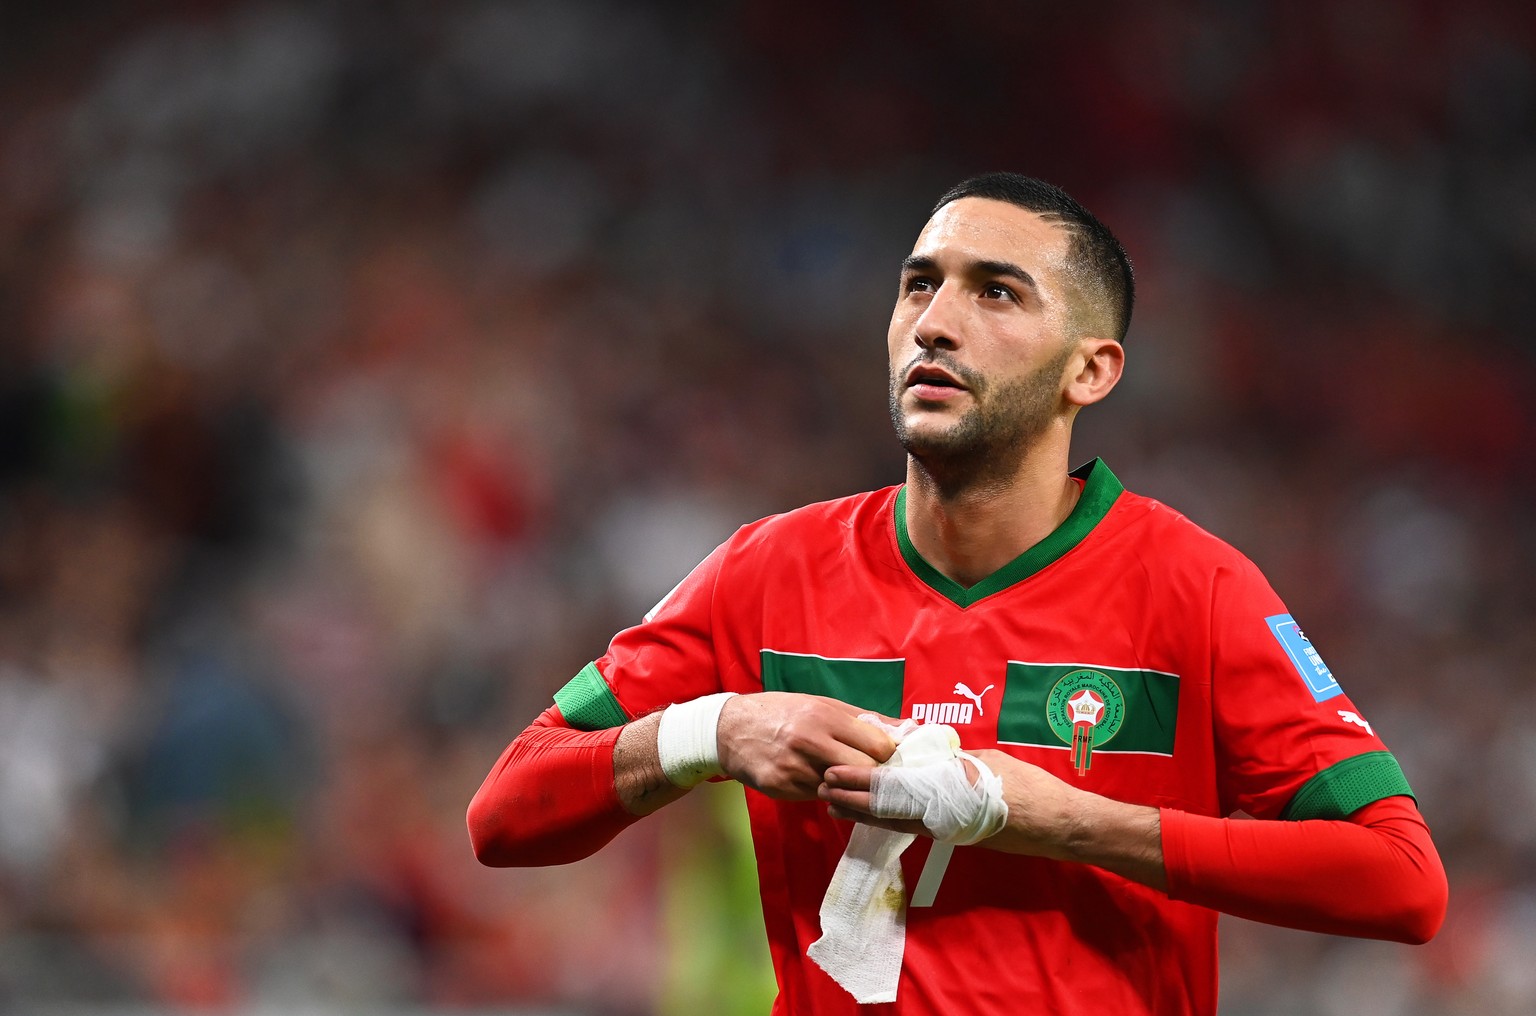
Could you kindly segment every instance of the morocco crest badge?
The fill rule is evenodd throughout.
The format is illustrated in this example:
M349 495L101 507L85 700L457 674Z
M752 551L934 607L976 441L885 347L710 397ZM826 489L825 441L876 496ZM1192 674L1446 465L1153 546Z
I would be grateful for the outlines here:
M1125 699L1119 687L1111 677L1099 671L1083 669L1066 674L1054 686L1047 699L1047 719L1056 735L1070 747L1073 766L1078 775L1086 775L1091 765L1093 748L1110 740L1120 730L1125 714Z

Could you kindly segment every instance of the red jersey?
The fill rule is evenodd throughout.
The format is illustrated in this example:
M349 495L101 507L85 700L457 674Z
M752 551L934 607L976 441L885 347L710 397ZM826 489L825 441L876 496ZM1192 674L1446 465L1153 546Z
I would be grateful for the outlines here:
M993 575L968 589L944 577L918 555L906 533L904 488L893 488L806 507L743 527L555 697L566 722L583 729L611 727L668 704L719 691L785 690L829 695L884 714L952 724L966 749L999 748L1083 788L1116 800L1218 817L1241 811L1262 819L1341 818L1384 797L1410 793L1401 771L1252 562L1161 503L1126 491L1101 461L1073 473L1084 485L1077 507L1054 533ZM897 1002L863 1011L892 1013L1065 1014L1213 1013L1216 1005L1216 914L1091 866L1013 855L976 846L955 848L929 906L910 907ZM805 955L819 934L818 909L852 827L829 819L821 802L779 802L747 789L766 925L780 992L775 1013L853 1014L862 1009ZM902 857L909 897L927 861L930 841L920 839Z

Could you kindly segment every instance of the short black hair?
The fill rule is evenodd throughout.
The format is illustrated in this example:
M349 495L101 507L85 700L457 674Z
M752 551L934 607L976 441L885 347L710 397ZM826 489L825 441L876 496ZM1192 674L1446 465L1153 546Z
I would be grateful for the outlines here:
M957 184L943 194L930 212L930 217L950 202L969 197L980 197L1007 202L1061 224L1073 234L1068 253L1071 270L1081 278L1089 300L1108 311L1114 339L1123 342L1129 326L1134 300L1134 274L1129 256L1113 233L1094 215L1059 187L1035 178L1012 172L992 172L972 177Z

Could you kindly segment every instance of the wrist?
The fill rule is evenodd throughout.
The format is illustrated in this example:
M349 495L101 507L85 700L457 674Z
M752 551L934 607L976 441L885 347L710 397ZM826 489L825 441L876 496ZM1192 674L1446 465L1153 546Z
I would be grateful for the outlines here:
M648 814L680 796L682 791L668 780L660 766L656 749L660 713L652 713L631 722L623 728L614 747L613 774L615 791L623 808L635 816Z
M1160 813L1157 808L1129 804L1084 791L1075 791L1067 803L1067 812L1062 827L1064 834L1061 840L1062 859L1094 865L1160 890L1166 886L1161 837Z
M1056 827L1060 832L1057 845L1059 853L1058 859L1090 863L1099 841L1102 819L1097 805L1107 799L1075 788L1069 788L1061 804L1059 823Z
M671 705L662 712L657 733L657 750L661 768L667 779L675 786L687 788L724 773L720 758L719 741L720 715L727 701L735 696L735 692L722 692Z

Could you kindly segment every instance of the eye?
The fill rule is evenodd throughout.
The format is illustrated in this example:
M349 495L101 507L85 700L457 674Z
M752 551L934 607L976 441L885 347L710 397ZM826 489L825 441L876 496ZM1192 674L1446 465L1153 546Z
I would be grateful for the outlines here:
M934 280L927 276L913 275L905 279L903 283L903 291L907 293L932 293L938 288Z
M985 283L981 291L984 298L1007 300L1011 301L1016 299L1014 292L1003 284L996 282Z

